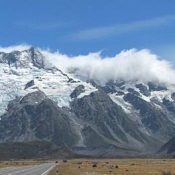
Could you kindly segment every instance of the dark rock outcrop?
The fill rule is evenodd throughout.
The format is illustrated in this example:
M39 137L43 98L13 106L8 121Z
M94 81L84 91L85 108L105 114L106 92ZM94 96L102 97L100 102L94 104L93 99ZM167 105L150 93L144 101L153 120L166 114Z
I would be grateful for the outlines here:
M29 81L27 84L26 84L24 89L26 89L33 86L34 84L34 80Z
M121 145L124 147L129 147L128 143L135 142L145 145L149 142L152 144L152 139L140 131L135 123L131 120L128 117L121 107L114 103L106 93L102 90L98 90L98 91L92 93L88 96L86 96L80 99L76 99L71 103L71 107L73 111L78 118L82 120L91 127L87 127L84 131L85 138L94 138L94 141L99 140L101 140L97 142L103 144L103 146L108 144ZM92 143L91 139L86 139L87 143L89 141L88 145L92 144ZM132 147L137 147L138 149L138 144L137 146L133 144ZM94 134L91 135L90 132ZM96 140L96 138L97 134L98 136Z
M38 51L39 50L33 47L31 47L28 51L30 54L33 65L39 68L44 68L45 67L44 60L44 56Z
M85 92L85 89L83 85L79 85L79 86L75 88L73 92L72 92L70 96L71 98L75 98L79 96L81 93Z
M160 91L167 90L166 86L164 85L162 85L158 83L149 82L148 84L150 92L151 91Z
M175 137L174 137L170 139L167 143L163 145L159 151L159 153L164 154L171 154L175 155Z
M171 112L175 114L175 102L173 101L167 100L169 99L164 98L163 101L163 105L165 105L167 109Z
M41 91L37 91L27 95L21 99L18 99L12 103L13 105L9 105L8 112L1 117L0 124L0 142L24 142L29 141L42 140L49 141L58 145L64 145L71 146L77 143L77 136L75 131L68 118L68 115L52 101ZM15 108L14 106L15 102Z
M175 135L175 125L171 122L169 120L166 116L166 113L162 110L158 108L153 104L144 100L141 98L133 94L129 93L124 96L124 100L132 104L135 109L138 110L141 118L142 123L144 124L145 128L150 128L148 129L152 132L153 136L154 134L162 138L164 138L162 137L169 138L173 136L171 135ZM165 124L166 122L166 126Z
M142 94L146 96L150 96L151 94L149 90L145 85L142 84L138 84L137 83L136 88L138 88Z

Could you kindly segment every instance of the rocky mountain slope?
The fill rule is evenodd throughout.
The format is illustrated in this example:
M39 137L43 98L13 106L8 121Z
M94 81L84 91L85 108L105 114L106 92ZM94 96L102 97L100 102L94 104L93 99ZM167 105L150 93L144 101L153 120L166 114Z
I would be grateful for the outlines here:
M171 138L168 142L164 144L158 152L160 154L167 155L171 155L175 156L175 137Z
M0 52L0 74L1 72L0 82L0 143L10 143L8 142L20 143L43 142L48 142L63 148L67 148L74 153L83 155L104 156L127 155L135 155L155 153L165 143L175 135L175 86L156 82L149 82L116 80L112 80L102 85L94 80L84 80L81 75L77 76L76 71L72 72L64 72L53 65L45 53L38 49L32 47L22 51L15 51L6 53Z

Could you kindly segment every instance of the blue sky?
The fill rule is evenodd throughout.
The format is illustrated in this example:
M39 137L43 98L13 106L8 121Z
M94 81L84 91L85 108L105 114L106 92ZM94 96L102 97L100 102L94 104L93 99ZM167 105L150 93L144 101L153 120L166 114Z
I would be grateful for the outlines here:
M103 55L114 55L123 49L138 48L138 49L147 48L159 55L173 61L175 57L175 0L95 0L0 0L0 46L6 46L24 43L30 44L44 48L50 48L53 50L59 50L63 53L71 55L86 54L90 52L103 51Z

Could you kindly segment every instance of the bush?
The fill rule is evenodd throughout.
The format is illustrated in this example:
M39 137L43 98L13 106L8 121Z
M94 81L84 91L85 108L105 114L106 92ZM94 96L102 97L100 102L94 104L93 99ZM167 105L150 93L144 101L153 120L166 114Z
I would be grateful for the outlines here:
M164 171L163 170L162 175L175 175L175 174L170 171Z
M64 163L68 162L66 161L68 160L63 160Z
M97 164L95 163L91 166L93 167L97 167Z

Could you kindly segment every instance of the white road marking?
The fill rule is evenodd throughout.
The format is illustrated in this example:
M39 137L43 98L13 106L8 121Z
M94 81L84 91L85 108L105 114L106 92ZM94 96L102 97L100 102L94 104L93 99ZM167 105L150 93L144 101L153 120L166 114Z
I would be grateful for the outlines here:
M55 166L54 164L52 167L51 167L40 175L47 175L45 174L52 170Z

